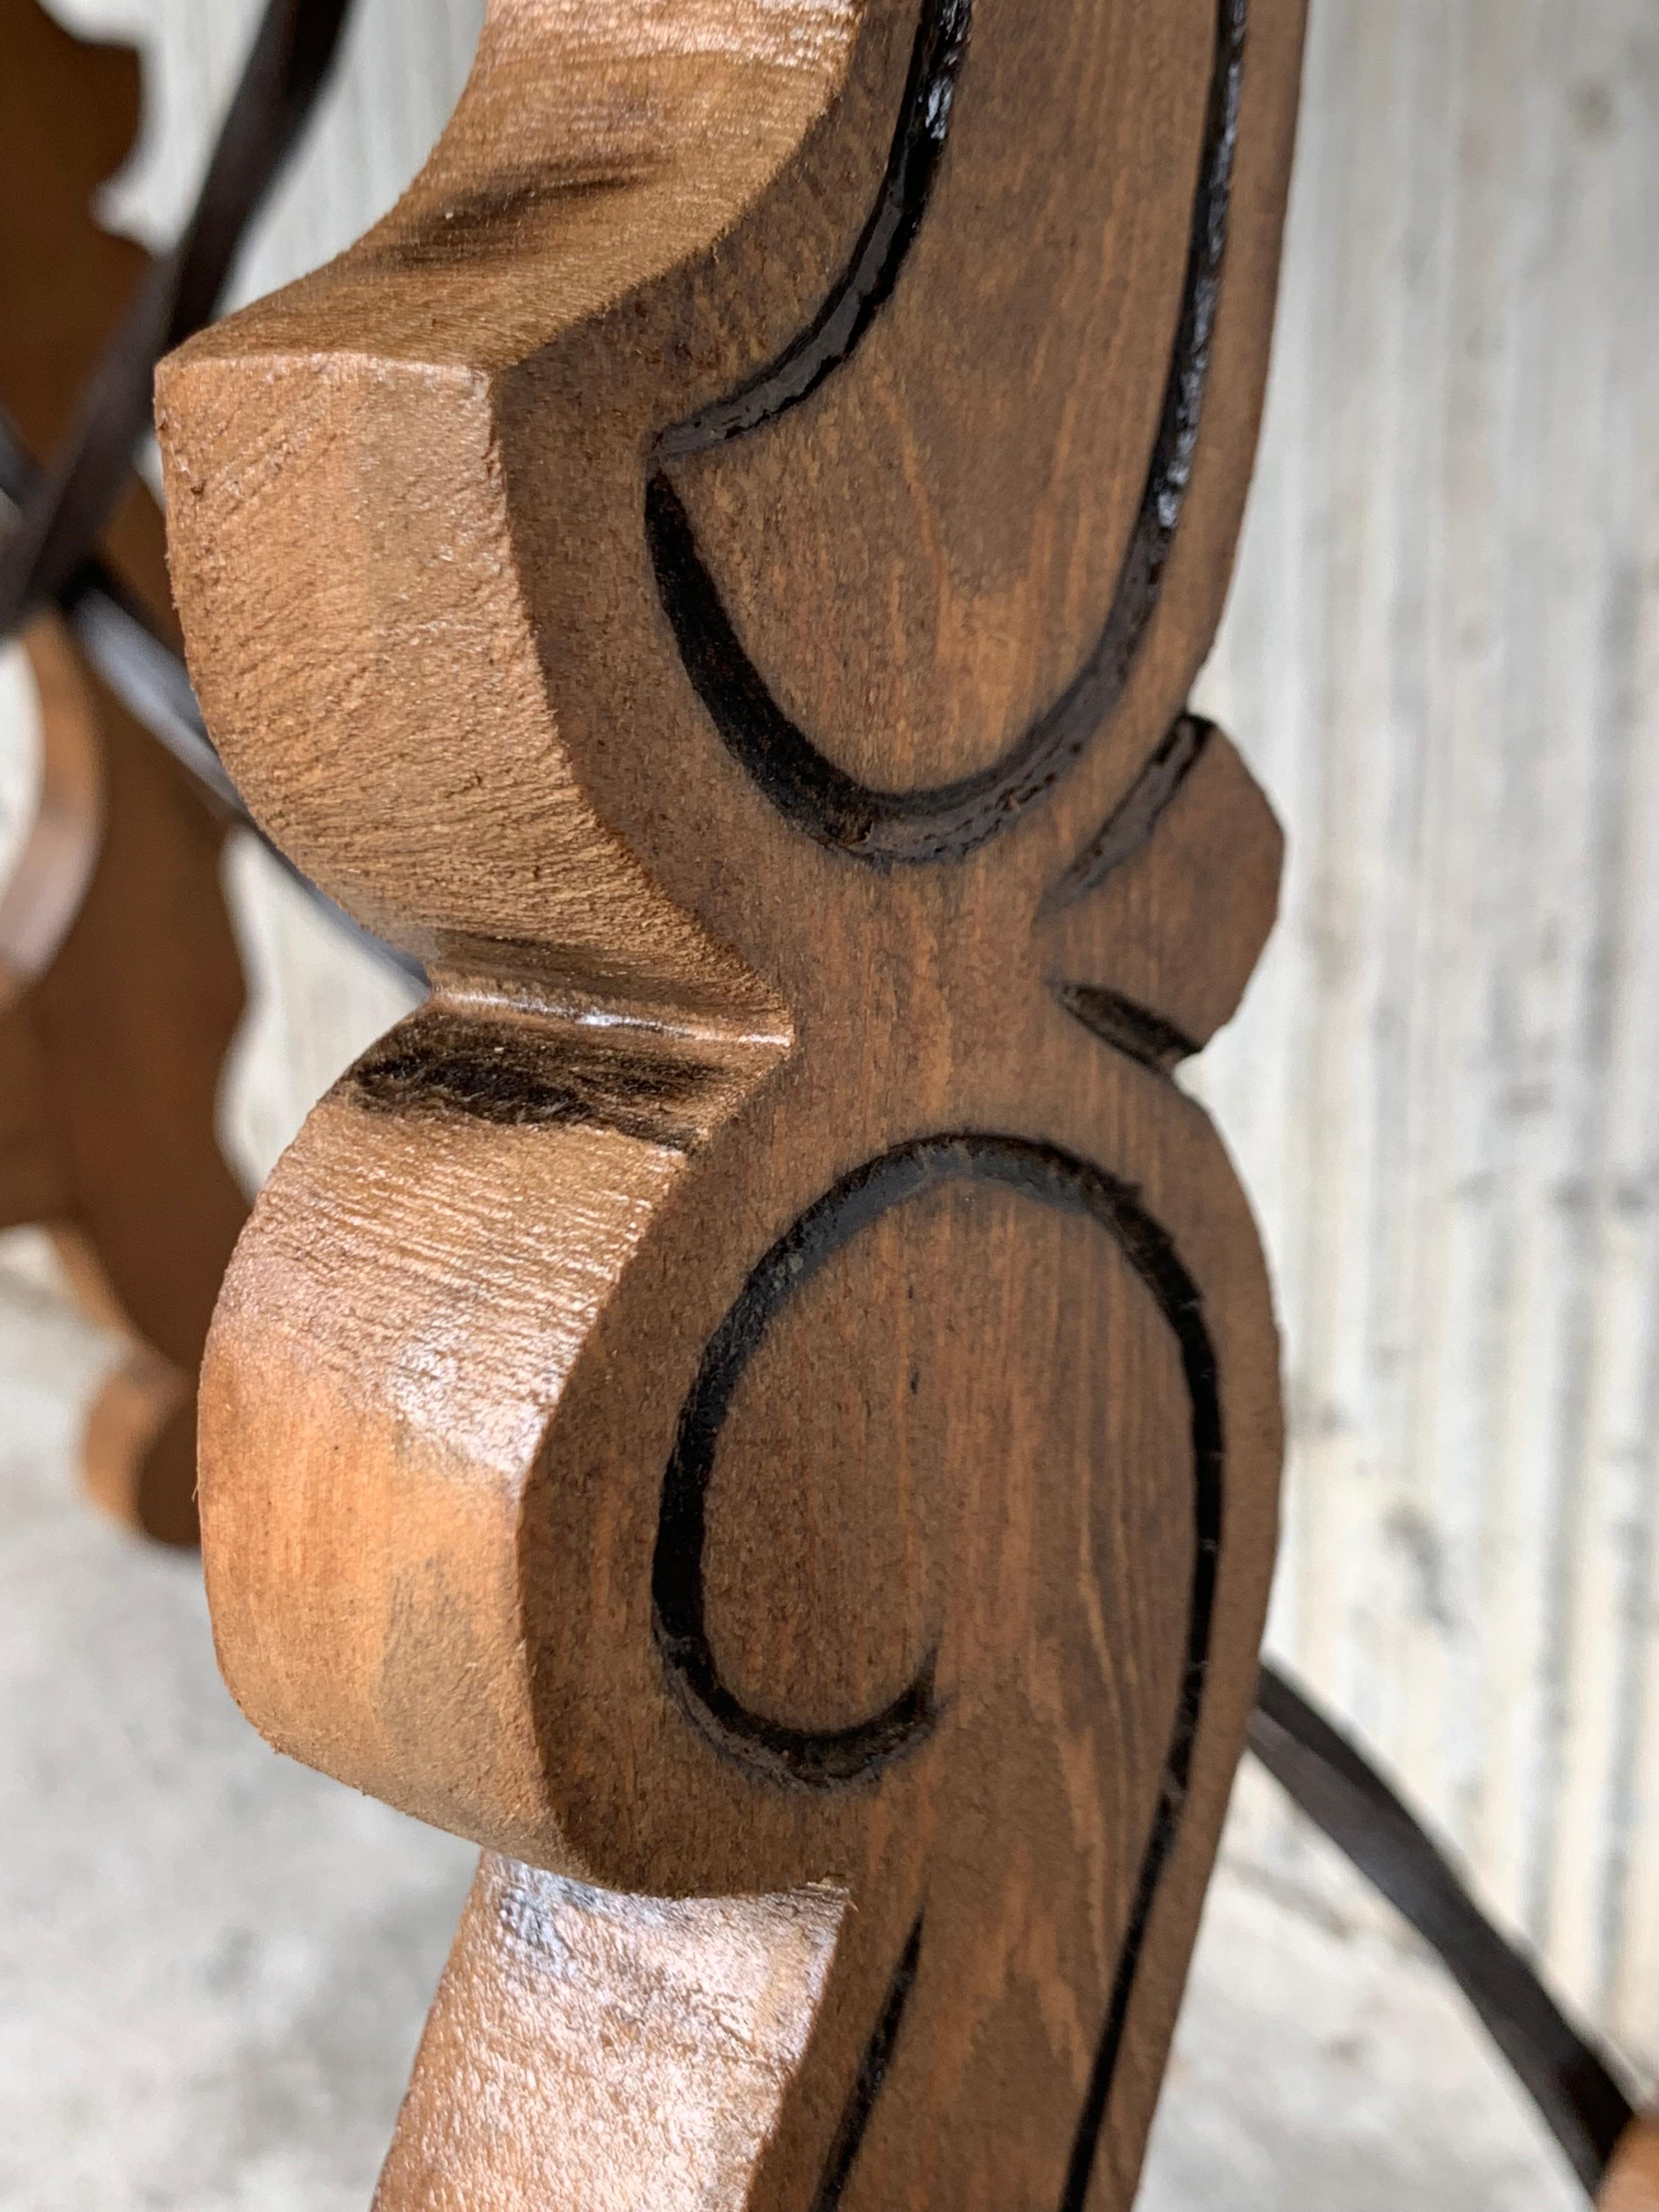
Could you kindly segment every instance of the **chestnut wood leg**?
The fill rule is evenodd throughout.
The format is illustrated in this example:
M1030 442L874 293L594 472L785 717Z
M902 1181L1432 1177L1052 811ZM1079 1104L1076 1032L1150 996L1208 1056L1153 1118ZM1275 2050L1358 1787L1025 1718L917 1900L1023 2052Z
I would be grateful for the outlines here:
M264 826L336 898L429 966L434 996L341 1079L264 1189L219 1301L203 1381L203 1534L222 1663L248 1714L277 1746L487 1847L380 2187L383 2212L454 2206L1125 2207L1130 2201L1250 1701L1273 1553L1280 1435L1274 1321L1254 1224L1219 1141L1171 1073L1232 1012L1273 916L1279 835L1228 740L1184 706L1220 612L1261 404L1301 43L1298 0L493 0L470 87L430 164L395 211L340 260L185 347L159 380L174 581L208 723Z

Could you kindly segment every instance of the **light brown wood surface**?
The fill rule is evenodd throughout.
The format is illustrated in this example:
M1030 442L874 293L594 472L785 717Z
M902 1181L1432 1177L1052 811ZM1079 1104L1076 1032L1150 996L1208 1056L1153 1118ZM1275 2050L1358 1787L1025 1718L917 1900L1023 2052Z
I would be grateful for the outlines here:
M1598 2212L1659 2212L1659 2121L1650 2116L1633 2120L1620 2142L1597 2199Z
M246 1206L216 1144L215 1112L223 1061L242 1009L242 977L218 871L225 825L87 665L57 617L35 620L24 639L40 696L43 754L40 806L19 866L0 896L0 1226L37 1222L49 1228L82 1302L129 1339L131 1350L92 1408L82 1455L89 1489L107 1509L158 1538L195 1540L195 1379L212 1303ZM91 194L121 161L137 125L137 57L75 41L32 0L0 0L0 398L33 453L47 457L65 432L79 392L146 264L143 252L93 221ZM136 480L110 530L106 550L123 580L165 629L173 627L160 510Z
M1273 915L1279 833L1225 738L1182 713L1221 609L1261 400L1300 49L1297 0L975 3L820 0L495 0L458 116L405 201L340 261L191 342L158 382L175 587L208 723L258 817L307 873L432 969L434 1000L370 1050L318 1108L259 1199L215 1318L202 1398L204 1546L222 1665L246 1711L278 1747L488 1847L380 2187L382 2212L442 2206L1109 2207L1130 2201L1254 1683L1273 1547L1280 1434L1273 1316L1250 1214L1211 1126L1169 1077L1234 1007Z

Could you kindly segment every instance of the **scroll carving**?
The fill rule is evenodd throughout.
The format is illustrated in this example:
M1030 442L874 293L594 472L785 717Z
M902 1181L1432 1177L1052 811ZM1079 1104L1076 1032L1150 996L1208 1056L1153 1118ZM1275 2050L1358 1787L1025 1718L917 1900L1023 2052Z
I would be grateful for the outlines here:
M196 681L214 737L263 824L341 903L428 964L434 992L322 1102L261 1197L221 1297L203 1382L203 1530L222 1664L245 1711L277 1746L487 1847L380 2187L380 2204L1125 2205L1130 2199L1254 1683L1273 1551L1280 1438L1273 1322L1255 1229L1223 1150L1170 1071L1230 1016L1273 919L1279 832L1235 751L1183 704L1219 616L1261 401L1300 47L1296 0L1020 7L1012 0L495 0L461 107L404 202L339 262L192 341L159 383L174 575Z

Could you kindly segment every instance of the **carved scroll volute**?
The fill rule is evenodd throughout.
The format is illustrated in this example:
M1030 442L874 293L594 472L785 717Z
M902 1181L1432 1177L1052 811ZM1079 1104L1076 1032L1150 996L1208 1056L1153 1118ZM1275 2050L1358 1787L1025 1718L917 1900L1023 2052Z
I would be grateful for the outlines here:
M1248 1708L1273 1553L1279 1440L1273 1322L1249 1213L1209 1125L1167 1076L1232 1010L1273 915L1278 831L1231 747L1182 706L1218 618L1261 394L1302 28L1296 1L925 0L497 0L457 118L405 202L341 261L186 347L159 386L175 581L207 719L257 813L336 897L429 963L435 992L319 1106L261 1199L221 1298L203 1390L204 1530L222 1662L249 1716L282 1747L489 1847L381 2186L385 2203L1121 2204L1128 2202Z

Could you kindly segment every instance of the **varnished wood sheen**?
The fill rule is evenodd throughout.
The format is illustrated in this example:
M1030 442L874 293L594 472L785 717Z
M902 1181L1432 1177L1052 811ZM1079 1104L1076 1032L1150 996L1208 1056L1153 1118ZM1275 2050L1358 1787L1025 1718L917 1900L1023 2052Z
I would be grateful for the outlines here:
M1300 45L1297 3L961 0L495 0L455 121L406 199L348 255L183 349L159 380L175 586L209 725L260 819L311 875L431 968L435 992L319 1104L262 1195L222 1296L204 1380L205 1557L222 1667L249 1716L283 1749L488 1846L380 2187L382 2212L448 2206L1109 2207L1129 2202L1247 1711L1272 1562L1280 1436L1273 1319L1249 1212L1208 1122L1168 1076L1232 1011L1273 918L1279 833L1225 738L1182 711L1221 608L1261 395Z
M213 1121L223 1061L242 1006L242 978L218 872L225 825L85 664L61 622L39 617L23 637L40 690L44 752L40 805L20 864L0 898L0 1225L36 1221L49 1228L83 1302L130 1339L131 1351L92 1410L82 1455L89 1489L118 1516L168 1541L195 1540L195 1379L212 1304L246 1206L217 1146ZM0 0L0 400L35 454L49 455L65 432L76 397L145 267L142 252L93 222L90 195L122 160L138 120L137 57L74 41L32 0ZM106 550L122 580L164 628L173 626L159 509L136 479L110 529Z

